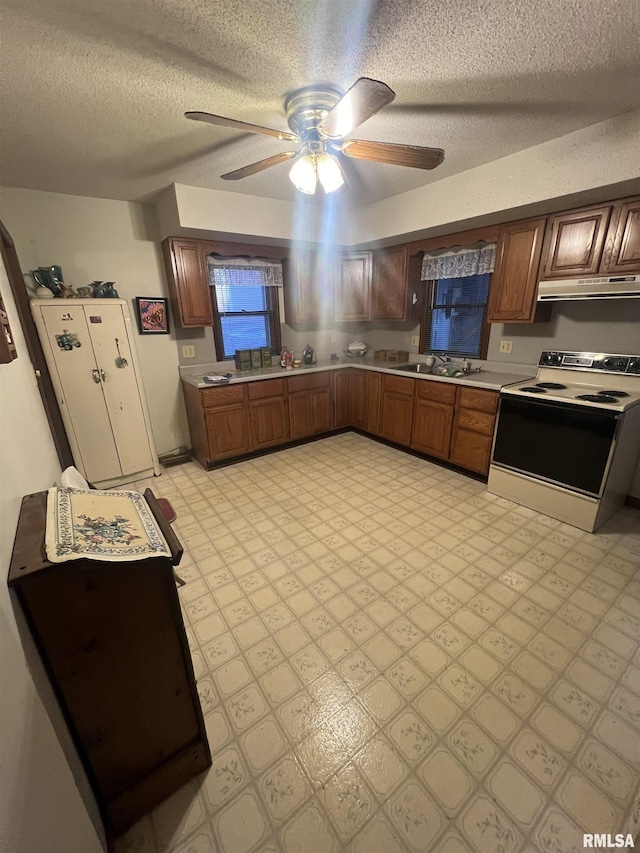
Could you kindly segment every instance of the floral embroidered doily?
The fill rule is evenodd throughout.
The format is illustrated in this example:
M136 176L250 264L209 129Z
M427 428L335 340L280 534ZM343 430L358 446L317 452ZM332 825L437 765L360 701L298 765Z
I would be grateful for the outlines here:
M170 550L143 496L134 491L109 491L87 490L54 487L48 490L46 531L45 540L47 559L56 563L83 558L105 561L125 561L161 556L171 557Z

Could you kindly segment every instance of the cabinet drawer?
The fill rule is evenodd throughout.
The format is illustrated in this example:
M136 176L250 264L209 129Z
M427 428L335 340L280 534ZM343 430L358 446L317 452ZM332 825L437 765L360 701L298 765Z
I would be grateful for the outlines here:
M288 389L290 393L301 391L312 390L318 388L328 388L330 385L330 372L323 372L319 373L311 373L304 375L288 378Z
M383 391L399 394L413 395L415 380L410 378L387 375L385 375L383 379Z
M201 390L201 400L203 408L209 408L235 402L242 402L246 397L246 389L244 385L238 385L221 388L209 389Z
M416 380L416 391L417 397L432 400L437 402L453 404L455 402L456 388L455 384L426 380Z
M477 389L463 386L458 388L458 392L457 405L463 407L493 413L497 411L498 397L498 393L493 391Z
M495 422L495 416L484 412L463 408L459 408L457 414L456 423L458 427L492 436Z
M283 396L285 391L285 379L273 379L271 380L263 380L247 383L248 387L248 396L250 400L262 399L268 397Z

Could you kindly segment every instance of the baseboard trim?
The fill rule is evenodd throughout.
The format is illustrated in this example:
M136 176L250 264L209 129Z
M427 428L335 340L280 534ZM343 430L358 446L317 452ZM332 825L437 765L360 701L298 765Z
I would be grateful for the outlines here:
M627 495L625 501L625 505L636 509L640 509L640 498L632 495Z

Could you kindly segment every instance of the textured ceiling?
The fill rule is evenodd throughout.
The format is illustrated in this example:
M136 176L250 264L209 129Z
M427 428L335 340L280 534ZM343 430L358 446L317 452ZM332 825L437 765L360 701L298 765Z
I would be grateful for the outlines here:
M395 102L354 132L353 137L443 147L446 161L433 172L348 160L345 165L351 184L349 203L363 204L418 187L640 106L640 2L633 0L381 0L115 0L3 0L2 57L4 83L1 105L2 160L1 181L5 185L108 198L145 200L173 182L282 199L294 199L285 164L237 182L221 182L219 175L285 150L289 143L185 120L184 110L203 110L285 130L283 98L290 90L324 80L347 89L359 75L383 80L398 94Z

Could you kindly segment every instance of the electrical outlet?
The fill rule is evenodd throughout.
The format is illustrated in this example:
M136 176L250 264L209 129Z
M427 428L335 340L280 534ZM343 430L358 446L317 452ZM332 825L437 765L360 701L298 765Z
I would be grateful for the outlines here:
M331 334L330 337L330 344L333 345L336 343L336 336L335 334Z
M419 346L419 336L412 336L411 339L411 346Z
M191 345L182 346L182 357L186 359L191 358L195 358L195 347Z
M502 353L508 354L512 353L513 344L513 340L500 340L499 352Z

